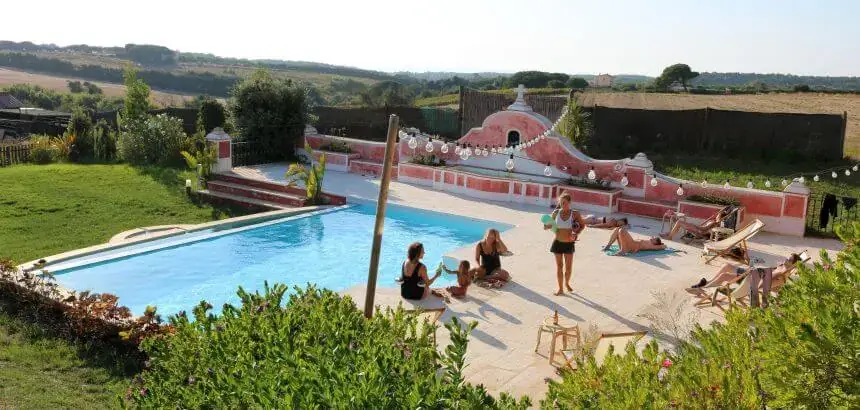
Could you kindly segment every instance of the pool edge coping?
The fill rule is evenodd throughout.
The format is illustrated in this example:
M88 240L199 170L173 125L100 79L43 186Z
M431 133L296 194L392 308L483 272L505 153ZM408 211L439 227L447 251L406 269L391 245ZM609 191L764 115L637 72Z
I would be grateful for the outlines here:
M335 206L323 205L270 211L206 222L192 225L188 229L177 232L171 231L142 238L125 240L118 242L107 242L35 259L18 265L18 269L25 272L47 268L51 265L82 257L91 255L96 253L168 238L220 227L242 223L251 224L259 220L272 220L290 216L295 216L315 211L329 209ZM127 232L149 228L142 227L121 232L117 235ZM45 264L38 267L40 260L46 260Z

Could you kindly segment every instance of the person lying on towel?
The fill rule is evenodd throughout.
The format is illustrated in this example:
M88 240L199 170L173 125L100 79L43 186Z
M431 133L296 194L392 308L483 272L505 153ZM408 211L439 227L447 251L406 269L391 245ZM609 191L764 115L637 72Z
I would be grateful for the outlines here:
M634 239L631 234L627 231L627 225L616 228L613 232L608 243L602 250L607 251L617 241L619 245L620 251L613 256L622 256L643 251L665 250L666 246L659 237L653 237L641 240Z

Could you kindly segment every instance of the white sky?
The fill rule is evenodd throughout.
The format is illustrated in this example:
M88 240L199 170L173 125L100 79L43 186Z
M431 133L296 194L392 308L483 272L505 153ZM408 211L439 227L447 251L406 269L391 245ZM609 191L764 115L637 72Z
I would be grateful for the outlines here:
M668 65L682 61L698 71L791 73L802 75L860 75L860 1L724 0L707 2L694 0L613 1L547 0L475 0L393 1L385 0L235 1L161 0L139 1L55 0L32 2L4 0L0 9L3 32L0 39L41 43L119 46L129 43L159 44L181 51L206 52L233 57L303 60L389 71L457 71L462 72L539 70L572 73L620 73L657 75Z

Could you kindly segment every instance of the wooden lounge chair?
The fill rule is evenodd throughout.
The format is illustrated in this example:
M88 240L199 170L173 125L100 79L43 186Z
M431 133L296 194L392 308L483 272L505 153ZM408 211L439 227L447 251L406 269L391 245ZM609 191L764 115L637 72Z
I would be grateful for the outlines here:
M750 265L750 260L747 241L761 231L765 225L761 220L757 219L727 238L714 242L705 242L704 247L703 256L707 257L706 263L710 262L714 259L721 256L732 256L740 258L745 264ZM741 249L741 255L732 255L732 251L735 247Z
M419 320L419 324L426 323L430 325L435 325L444 313L446 309L444 306L440 308L422 308L409 310L405 310L406 313L412 314L416 314ZM434 328L433 337L433 341L436 345L436 331Z
M563 365L571 370L576 370L576 359L586 351L591 351L598 366L602 365L608 354L610 346L614 346L614 352L623 351L629 343L637 344L648 332L641 331L639 332L613 333L603 333L594 341L588 345L575 349L565 349L561 351L565 361Z

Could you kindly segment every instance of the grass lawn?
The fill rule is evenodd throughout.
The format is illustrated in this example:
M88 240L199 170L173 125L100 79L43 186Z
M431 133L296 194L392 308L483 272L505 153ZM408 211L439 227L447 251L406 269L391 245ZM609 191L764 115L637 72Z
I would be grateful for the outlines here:
M710 184L722 184L728 179L733 186L746 187L747 181L752 181L757 189L780 191L783 189L781 182L786 175L796 175L802 171L805 175L806 183L814 193L829 193L860 198L860 171L847 176L841 170L835 180L828 172L819 174L820 182L813 182L814 172L824 169L839 166L851 166L854 162L840 162L824 164L808 163L798 163L792 164L775 162L767 163L759 161L699 158L695 157L665 157L656 156L648 158L653 161L657 171L675 177L698 182L705 180ZM765 183L768 179L772 183L771 188L766 188ZM716 187L715 193L719 194L720 188Z
M0 409L54 409L58 408L87 409L116 408L119 404L118 399L129 385L131 378L138 370L131 360L127 360L109 348L91 346L81 343L74 343L50 336L38 326L11 317L4 312L0 303Z
M174 168L148 167L137 168L122 164L110 165L53 164L49 165L22 165L0 168L0 258L10 258L19 263L54 254L106 242L112 236L125 230L141 227L177 223L199 223L227 216L225 210L193 204L184 194L184 180L193 177L190 172Z

